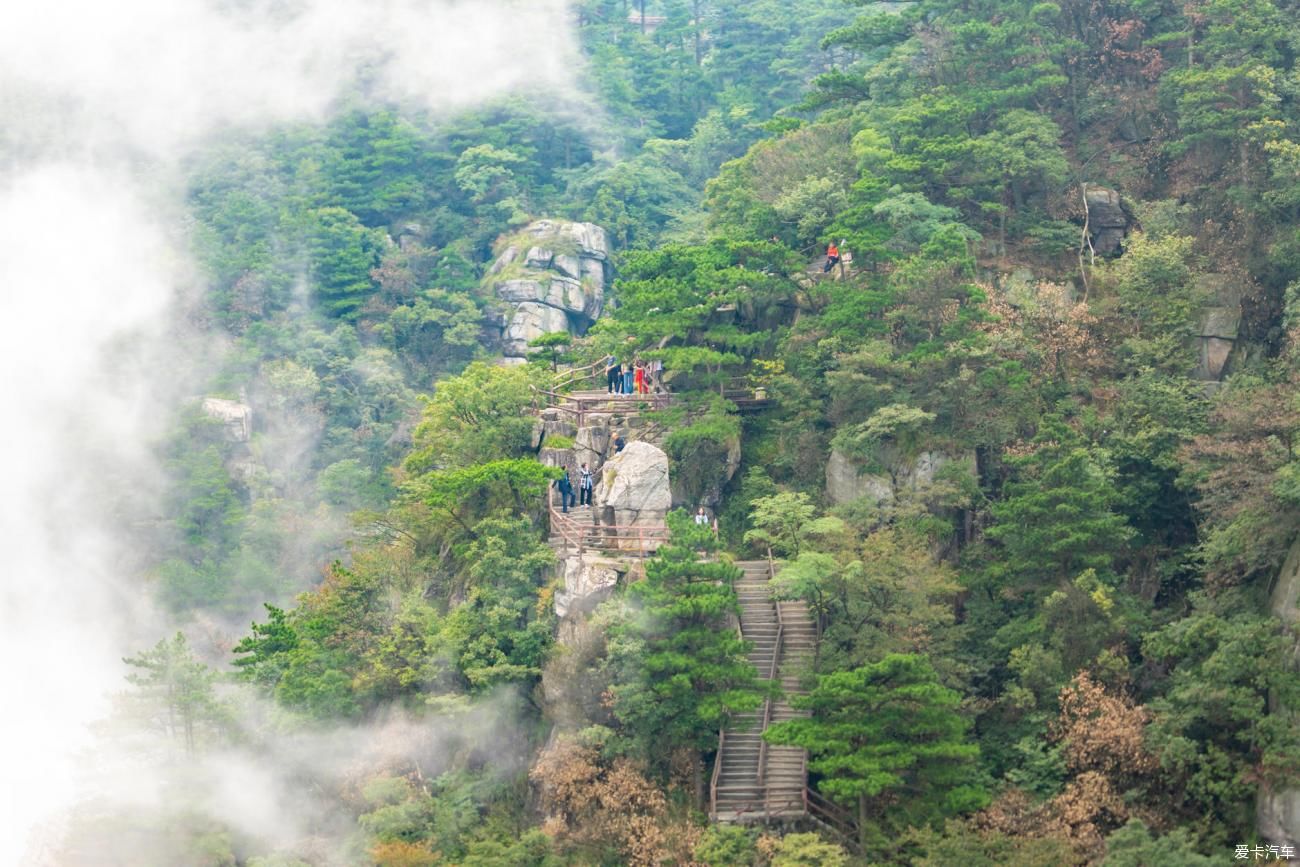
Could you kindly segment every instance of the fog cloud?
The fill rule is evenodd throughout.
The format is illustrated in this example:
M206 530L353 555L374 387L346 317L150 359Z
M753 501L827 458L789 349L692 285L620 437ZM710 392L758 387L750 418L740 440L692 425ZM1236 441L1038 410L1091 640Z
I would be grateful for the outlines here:
M211 136L227 129L324 118L340 95L411 102L435 111L459 109L516 88L566 90L577 61L566 0L284 0L51 0L7 5L0 30L0 396L9 412L0 454L0 535L6 546L0 587L0 864L41 863L52 817L76 797L78 758L99 749L87 727L107 712L107 694L122 687L120 658L156 641L165 627L149 605L138 575L140 560L119 532L124 515L138 514L159 478L148 448L183 384L166 358L185 343L173 329L182 300L197 284L186 254L179 167Z

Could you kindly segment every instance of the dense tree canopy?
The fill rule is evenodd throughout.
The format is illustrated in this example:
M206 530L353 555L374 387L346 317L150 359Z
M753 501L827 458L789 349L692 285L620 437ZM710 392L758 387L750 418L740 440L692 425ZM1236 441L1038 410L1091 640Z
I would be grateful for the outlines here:
M166 476L140 538L157 598L189 631L128 658L127 718L194 761L234 742L408 721L449 735L436 770L408 757L357 761L314 826L343 863L386 865L849 864L1199 864L1260 843L1260 799L1294 786L1300 764L1293 569L1282 569L1299 532L1300 147L1294 9L1275 0L918 0L908 3L749 0L583 0L574 4L585 103L526 93L444 116L348 95L323 120L228 135L186 165L192 242L208 288L191 316L223 351L200 390L234 415L218 422L197 398L172 414L156 449ZM817 648L783 678L805 716L771 726L766 741L806 748L811 791L853 812L838 837L704 824L699 811L721 728L774 693L746 658L733 560L772 557L774 598L807 603ZM663 446L675 507L706 505L719 530L670 513L671 540L647 558L588 548L582 559L548 544L546 493L561 464L598 453L617 426ZM488 263L532 218L592 220L608 232L612 274L600 320L532 339L528 364L498 364L502 324ZM585 431L544 406L566 371L609 355L664 362L671 407L615 413ZM213 851L210 863L317 864L315 839L277 854L196 810L158 835L161 851Z

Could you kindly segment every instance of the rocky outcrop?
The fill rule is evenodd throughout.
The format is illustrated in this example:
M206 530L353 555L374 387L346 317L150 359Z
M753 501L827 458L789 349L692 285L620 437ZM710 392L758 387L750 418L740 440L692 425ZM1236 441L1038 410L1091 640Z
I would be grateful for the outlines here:
M667 454L657 447L647 442L632 442L603 465L599 481L594 492L594 508L600 524L630 527L662 527L672 501ZM637 544L633 538L629 544Z
M1132 219L1122 203L1120 195L1117 191L1101 187L1086 186L1085 199L1087 207L1087 224L1091 243L1096 254L1109 256L1118 254L1122 243L1132 224Z
M251 437L252 417L252 407L238 401L212 397L203 398L201 406L203 412L211 418L222 423L225 436L230 442L247 443Z
M584 425L577 429L574 448L576 464L586 463L595 472L599 472L612 448L613 431L610 415L589 414Z
M1271 843L1277 845L1300 846L1300 784L1275 789L1267 785L1261 786L1256 803L1256 823L1259 834ZM1270 611L1294 629L1300 625L1300 539L1292 546L1275 582L1270 598ZM1300 707L1282 706L1275 697L1270 699L1270 713L1286 716L1292 725L1300 725ZM1293 667L1300 667L1300 643L1293 643L1287 663Z
M418 223L409 223L402 226L395 241L402 252L411 252L419 249L425 243L425 231L423 225Z
M524 358L529 353L528 342L544 334L562 332L581 336L603 312L606 288L611 277L607 240L604 230L593 224L539 219L506 243L503 250L487 271L489 291L504 305L500 338L503 352L508 358Z
M935 451L923 451L912 458L904 458L890 447L882 447L876 464L880 471L870 472L838 450L832 450L825 469L828 498L837 505L849 503L866 497L878 504L890 503L905 492L919 490L933 483L940 470L952 464L961 464L965 473L975 474L975 459L973 455L954 456Z
M1199 331L1198 364L1194 377L1208 383L1221 381L1238 338L1242 312L1241 306L1244 292L1239 280L1227 274L1212 273L1200 275L1197 286L1206 300Z
M588 613L610 596L622 577L629 569L627 562L588 552L569 556L560 562L564 588L557 590L554 599L555 612L559 618Z
M549 654L541 679L541 695L546 718L553 722L557 730L573 730L596 724L609 724L611 720L607 699L610 676L606 662L606 635L603 623L581 616L570 616L560 619L556 639L563 652Z
M503 351L508 357L525 358L529 352L528 343L542 334L570 331L570 320L563 310L540 303L526 302L516 305L503 333L502 340Z

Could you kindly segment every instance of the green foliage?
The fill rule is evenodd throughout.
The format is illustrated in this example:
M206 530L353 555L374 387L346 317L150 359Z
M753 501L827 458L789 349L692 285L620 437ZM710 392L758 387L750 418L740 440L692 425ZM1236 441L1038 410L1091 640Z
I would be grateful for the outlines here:
M1059 836L1040 836L1018 835L978 827L976 822L949 819L944 823L942 834L936 833L932 827L920 827L909 831L903 847L908 852L924 852L914 862L922 867L943 867L955 863L977 867L1054 867L1058 865L1079 863L1077 853L1069 840Z
M543 334L529 341L528 346L533 349L540 351L534 354L548 360L552 374L556 372L561 361L569 362L573 360L571 355L566 350L572 342L572 336L566 332L562 331Z
M308 270L320 307L329 315L344 318L353 318L374 288L370 275L371 271L379 262L379 251L383 246L373 232L367 230L355 215L340 206L311 210L304 217L303 237L308 261Z
M971 768L979 754L978 746L966 740L967 722L957 711L960 695L940 685L934 669L924 657L892 653L877 663L819 676L811 693L792 699L795 707L813 711L812 718L778 722L763 734L768 742L799 745L809 751L808 770L820 776L819 790L834 800L856 807L863 842L867 840L870 823L885 832L982 807L987 801L986 791L972 779Z
M739 450L740 426L736 417L715 410L705 415L693 418L686 426L673 427L663 441L663 447L671 461L671 471L685 502L703 502L710 492L719 491L726 479L729 459Z
M996 524L988 529L988 537L1000 545L1003 555L998 570L1004 572L1015 587L1040 586L1053 581L1070 581L1086 570L1093 570L1105 581L1113 580L1113 562L1118 551L1131 534L1122 517L1111 510L1116 494L1105 468L1085 448L1046 442L1033 456L1025 460L1023 480L1007 485L1006 498L991 507Z
M710 825L705 831L696 845L693 854L696 859L709 867L736 867L754 864L759 855L755 844L756 834L751 830L733 825Z
M1193 238L1175 235L1153 240L1139 234L1129 240L1125 254L1110 269L1119 312L1125 330L1124 349L1134 366L1185 374L1195 366L1195 358L1190 348L1198 326L1201 308L1207 299L1195 281L1195 255Z
M522 368L494 366L479 362L471 365L460 375L441 380L433 397L425 406L420 422L413 434L414 448L404 464L409 472L457 468L480 462L521 457L530 448L533 420L527 411L533 400L529 374Z
M738 615L738 603L732 585L740 571L722 560L703 560L701 554L716 550L717 542L709 527L695 524L683 510L667 516L672 540L646 562L646 578L629 587L628 600L638 607L616 631L610 648L611 662L619 673L613 690L614 712L643 756L655 763L663 763L675 748L707 749L730 715L756 707L762 699L756 673L746 658L746 645L727 624L728 615Z
M745 542L764 545L780 556L798 557L801 548L807 541L816 510L807 494L798 493L779 493L771 496L757 499L752 502L751 522L754 528L745 534Z
M839 844L825 841L816 833L791 833L782 837L772 850L770 864L774 867L845 867L849 862L849 855Z
M1217 600L1199 592L1192 595L1192 614L1147 635L1142 648L1148 658L1174 667L1163 694L1151 702L1154 718L1149 742L1176 788L1170 804L1188 821L1206 846L1223 847L1249 833L1253 820L1253 794L1257 780L1293 780L1300 767L1300 739L1285 718L1268 712L1272 702L1291 707L1300 699L1300 674L1283 664L1291 639L1276 619L1253 613L1233 593Z
M555 854L549 837L539 830L528 830L514 840L483 840L469 842L466 854L460 863L463 867L560 867L564 862Z
M349 559L290 607L273 605L235 648L237 677L276 700L279 724L364 718L396 704L415 714L507 689L539 729L538 677L555 650L540 522L550 471L537 464L530 384L543 360L610 350L663 359L684 411L665 439L679 495L719 502L725 541L786 558L775 592L807 601L821 625L813 719L781 724L810 743L823 791L858 805L872 856L925 863L1050 864L1089 858L1117 864L1201 860L1184 828L1209 852L1249 833L1255 785L1295 779L1298 746L1272 702L1296 703L1282 626L1257 611L1296 527L1294 306L1300 166L1288 10L1271 0L1062 2L925 0L851 10L813 0L665 0L631 7L663 19L640 27L617 0L581 0L577 26L598 111L560 112L529 96L446 116L346 103L332 120L230 138L197 157L190 190L195 252L212 287L202 311L230 348L207 390L251 403L256 424L249 443L228 443L217 425L186 417L160 449L169 475L155 579L171 609L237 612L316 582L321 553L343 555L335 520L364 507ZM728 717L763 694L726 619L735 607L727 562L698 559L718 543L675 517L675 540L651 561L605 645L595 640L583 675L607 683L626 748L667 771L674 748L701 758ZM1048 726L1064 684L1080 669L1149 696L1148 746L1161 760L1160 786L1123 792L1124 807L1181 825L1160 839L1138 823L1069 838L938 820L982 803L984 770L1041 799L1079 794ZM485 365L479 272L494 242L534 214L593 220L608 229L621 275L591 340L545 337L532 370ZM369 785L353 853L377 863L554 864L560 859L519 809L493 825L491 785L414 774ZM222 731L210 673L170 643L134 659L137 696L156 723L173 680L203 742ZM1193 381L1203 304L1223 302L1245 290L1231 379L1209 402ZM1080 256L1082 182L1120 190L1140 219L1111 263ZM695 852L704 863L837 863L843 853L806 835L789 835L760 855L743 830L711 828ZM890 501L860 501L821 518L814 508L831 448L866 472L894 475ZM180 821L187 845L158 830L160 859L233 863L237 850L224 828ZM761 367L773 404L739 420L716 392ZM807 268L831 238L852 252L852 266L827 278ZM925 452L957 458L931 482L910 476L912 459ZM978 715L979 762L957 705L960 696ZM431 384L433 391L407 449L405 421ZM722 479L740 440L743 474L729 488Z
M125 679L137 689L129 696L133 706L141 716L145 726L178 743L190 754L217 738L225 737L231 721L230 711L218 697L215 688L217 673L194 657L184 634L178 631L171 639L162 639L152 648L122 661L132 669Z
M250 628L251 634L240 640L231 651L239 657L233 661L240 677L266 687L272 687L283 677L288 655L298 646L298 634L289 621L285 611L269 604L265 604L268 619L264 624L252 623Z
M1177 829L1163 836L1155 837L1143 822L1133 819L1110 835L1106 842L1106 856L1102 867L1149 867L1163 863L1174 862L1187 867L1211 867L1215 862L1215 858L1200 854L1186 829Z
M533 685L540 676L541 667L552 640L553 619L539 614L537 595L541 577L554 560L554 553L521 520L492 520L479 522L475 528L476 539L467 550L469 597L444 620L437 643L452 661L470 693L488 692L503 684Z
M792 280L798 264L788 251L775 244L764 242L741 243L715 242L704 246L668 245L655 251L630 254L623 268L620 284L620 304L612 317L595 325L592 334L604 338L629 338L640 348L656 347L672 339L686 342L659 351L669 372L685 377L673 387L682 388L690 382L697 387L717 386L722 381L725 368L757 354L768 342L768 335L739 329L726 314L741 304L754 306L756 316L762 316L764 309L793 297L798 287Z

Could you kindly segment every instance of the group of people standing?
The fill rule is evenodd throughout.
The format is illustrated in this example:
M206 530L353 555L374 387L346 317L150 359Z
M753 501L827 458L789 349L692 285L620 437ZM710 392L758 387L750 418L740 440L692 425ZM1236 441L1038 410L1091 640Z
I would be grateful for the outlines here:
M638 358L624 366L612 353L606 359L606 367L608 391L612 394L645 394L662 390L663 362L658 359L647 361Z

